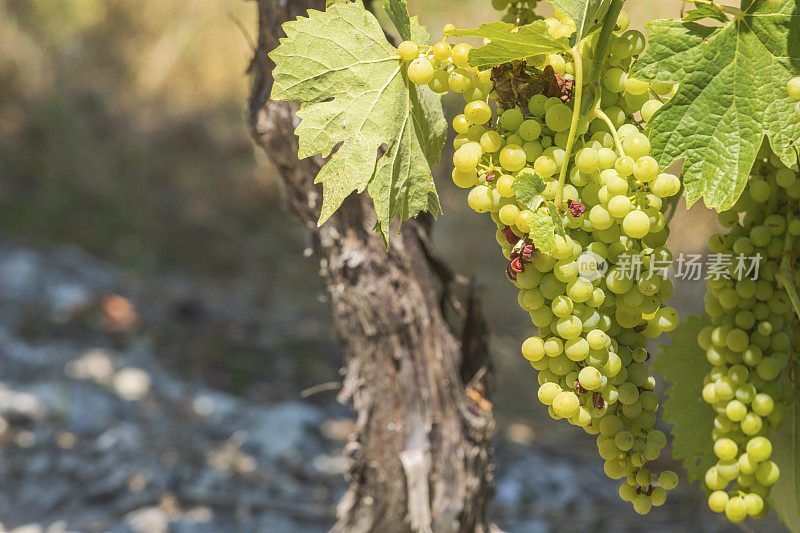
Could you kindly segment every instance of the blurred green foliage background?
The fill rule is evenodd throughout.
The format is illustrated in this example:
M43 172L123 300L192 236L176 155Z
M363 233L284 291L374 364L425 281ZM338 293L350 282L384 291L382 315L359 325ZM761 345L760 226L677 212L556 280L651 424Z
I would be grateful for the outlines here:
M0 191L0 223L5 231L36 239L72 241L92 251L142 269L166 265L214 270L235 268L241 244L232 243L261 223L273 184L265 167L257 162L243 120L243 106L247 93L246 69L251 55L250 36L256 29L254 3L237 0L190 0L185 2L102 0L0 0Z

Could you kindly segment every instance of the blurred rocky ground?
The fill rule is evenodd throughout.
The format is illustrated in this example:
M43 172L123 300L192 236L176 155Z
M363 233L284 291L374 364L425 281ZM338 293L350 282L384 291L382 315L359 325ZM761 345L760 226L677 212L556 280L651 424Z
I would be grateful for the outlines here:
M335 503L345 490L346 442L352 425L349 412L334 401L335 382L302 390L291 365L282 366L274 361L292 357L295 344L282 344L279 339L319 337L314 349L330 355L331 365L337 361L336 348L327 340L325 320L305 321L283 302L249 301L243 291L172 278L138 279L71 246L36 249L7 240L0 242L0 495L0 523L14 533L106 532L257 532L298 533L327 531L335 517ZM693 488L684 487L669 504L642 521L616 495L616 484L605 478L590 441L569 430L542 430L533 422L501 422L497 441L497 498L494 512L500 529L519 532L588 531L723 531L725 526L708 512ZM242 394L233 394L211 371L192 374L166 364L160 353L175 353L182 339L206 338L212 333L226 337L218 343L249 343L254 365L272 369Z

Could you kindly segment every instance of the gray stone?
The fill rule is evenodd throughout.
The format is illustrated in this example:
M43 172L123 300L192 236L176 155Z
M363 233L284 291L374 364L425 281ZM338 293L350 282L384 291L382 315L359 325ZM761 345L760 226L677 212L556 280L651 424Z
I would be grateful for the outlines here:
M320 410L313 405L299 402L285 402L266 409L253 410L251 426L248 430L248 443L257 448L265 459L272 461L278 459L298 461L310 454L319 452L318 442L311 436L311 428L316 427L323 421L324 417Z

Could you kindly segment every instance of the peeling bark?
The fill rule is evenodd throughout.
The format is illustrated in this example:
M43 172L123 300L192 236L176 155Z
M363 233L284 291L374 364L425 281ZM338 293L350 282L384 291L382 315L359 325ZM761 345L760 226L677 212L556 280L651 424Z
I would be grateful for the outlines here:
M338 506L336 532L478 532L489 530L487 511L492 492L493 469L490 444L494 423L488 397L491 373L486 343L486 331L479 300L471 290L462 308L447 314L455 277L435 254L423 225L413 220L404 224L400 233L391 237L388 254L379 236L372 229L376 220L367 196L351 196L325 225L316 229L321 197L313 181L323 161L313 158L297 161L296 105L269 100L272 65L266 54L277 46L282 23L304 13L309 8L324 9L324 1L259 0L259 40L251 68L252 88L249 104L249 118L253 139L267 154L277 170L295 216L310 231L333 319L333 325L344 355L344 383L338 400L351 404L357 415L356 430L350 441L354 462L349 474L350 488ZM446 314L456 317L457 326L449 323Z

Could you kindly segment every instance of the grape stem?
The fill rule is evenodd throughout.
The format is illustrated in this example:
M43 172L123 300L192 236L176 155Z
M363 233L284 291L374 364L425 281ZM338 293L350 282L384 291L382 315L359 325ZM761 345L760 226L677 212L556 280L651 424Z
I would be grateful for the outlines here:
M594 115L602 120L606 123L609 128L615 143L620 158L621 157L625 156L621 141L618 134L617 130L610 118L598 107L594 111Z
M793 241L793 236L787 229L784 248L785 252L781 260L778 273L776 275L776 280L782 285L788 296L798 318L800 320L800 298L794 285L791 273L792 264L790 260Z
M564 161L561 168L555 196L555 205L558 211L562 212L563 193L569 161L576 137L581 108L582 98L582 87L583 83L582 60L579 50L580 42L571 49L574 62L575 78L573 100L573 109L569 133L565 149Z
M594 104L595 108L599 102L601 91L600 83L601 77L607 58L606 50L613 34L616 24L617 19L623 7L625 0L612 0L604 19L597 42L594 48L593 56L595 60L592 65L592 70L590 73L590 80L592 91L594 94L594 100L587 99L584 105L587 108L582 110L582 114L589 112L588 105Z

